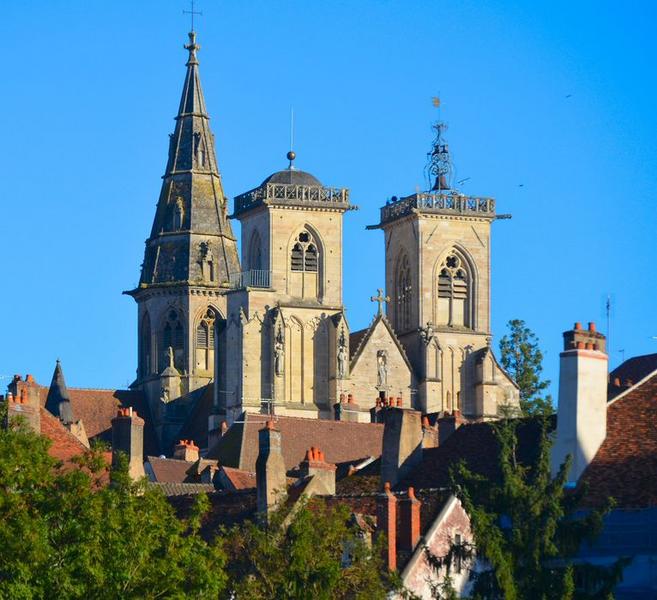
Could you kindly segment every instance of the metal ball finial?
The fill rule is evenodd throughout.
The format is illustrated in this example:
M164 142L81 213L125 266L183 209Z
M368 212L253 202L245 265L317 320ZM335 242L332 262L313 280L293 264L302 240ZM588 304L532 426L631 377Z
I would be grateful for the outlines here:
M291 161L295 160L296 156L295 152L293 151L289 151L286 156L289 161Z

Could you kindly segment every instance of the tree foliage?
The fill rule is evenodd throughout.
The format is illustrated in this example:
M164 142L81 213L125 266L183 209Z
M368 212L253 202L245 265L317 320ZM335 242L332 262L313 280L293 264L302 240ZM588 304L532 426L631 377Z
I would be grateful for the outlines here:
M536 414L551 414L553 410L552 401L549 395L544 397L541 393L549 387L550 380L541 380L543 355L538 345L539 341L535 334L528 328L523 320L515 319L508 322L508 334L503 336L500 343L501 364L520 388L520 406L524 415L530 416Z
M481 559L482 570L471 572L473 598L514 600L518 599L555 600L609 598L628 561L621 560L610 567L597 567L574 560L583 542L592 542L601 531L604 514L613 507L611 501L602 509L581 513L577 511L584 490L565 490L570 463L570 457L555 476L551 476L550 455L552 443L548 431L547 419L542 418L539 438L535 459L529 464L520 464L517 455L517 420L505 420L493 426L500 447L499 460L500 479L492 481L469 470L464 463L459 463L452 471L452 485L470 518L474 539L472 549Z
M63 467L48 454L50 442L19 423L0 431L0 599L138 598L228 598L232 599L283 598L297 599L384 598L392 583L382 565L378 549L370 549L350 519L346 507L328 508L318 499L302 505L293 515L281 510L266 524L250 521L213 533L211 542L200 530L210 505L206 495L199 495L188 517L180 518L160 490L142 481L135 483L129 478L125 459L112 474L109 486L107 464L102 448L95 448L76 459L77 467Z
M181 521L160 491L150 488L143 482L131 483L125 467L119 469L112 485L100 485L106 463L97 449L78 460L79 468L62 469L48 454L48 440L19 426L0 430L0 592L0 597L9 599L56 598L180 598L217 597L226 585L224 553L219 544L206 542L199 534L200 518L207 505L207 498L201 496L191 518Z
M290 515L283 509L274 514L267 526L247 522L227 532L228 570L236 599L256 599L284 598L294 600L384 599L393 584L384 568L378 547L371 549L349 518L349 511L345 506L327 507L320 499L312 499Z

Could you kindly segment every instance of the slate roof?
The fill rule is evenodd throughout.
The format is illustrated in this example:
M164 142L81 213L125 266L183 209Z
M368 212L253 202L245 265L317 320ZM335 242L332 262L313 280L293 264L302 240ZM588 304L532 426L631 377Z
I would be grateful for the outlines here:
M195 403L186 420L175 439L184 439L193 440L198 447L204 449L208 447L208 418L211 413L213 405L213 384L209 384L190 393L196 396Z
M144 440L144 455L159 455L159 449L146 399L141 392L129 390L116 390L73 388L68 387L68 394L75 419L81 419L90 442L96 438L111 444L111 420L117 413L118 407L132 407L145 419ZM42 387L46 392L41 394L42 399L47 396L48 388Z
M363 339L369 330L369 327L353 332L351 332L349 338L349 344L350 360L352 360L356 353Z
M657 370L657 353L652 354L643 355L630 358L614 369L609 375L610 384L609 387L609 396L612 398L622 393L633 384L637 384L647 376ZM620 386L613 385L616 379L620 380Z
M291 169L288 168L274 173L268 177L262 182L261 187L268 183L279 184L289 184L309 186L322 186L321 182L316 177L309 173L299 170L295 168Z
M657 507L657 372L644 381L610 402L607 409L607 436L595 457L580 479L589 487L584 502L586 506L600 505L608 497L614 497L618 508L640 508ZM633 369L637 377L648 360L639 360L628 366L626 370ZM636 358L645 359L656 354Z
M312 446L320 448L325 454L326 461L333 464L351 461L357 461L364 456L379 456L382 450L383 424L359 423L291 417L275 417L275 422L282 435L282 452L286 467L289 470L297 466L304 458L306 451ZM242 418L243 423L235 423L208 453L207 458L218 459L221 465L232 467L254 472L258 451L258 432L265 424L268 418L264 415L255 415L246 413Z

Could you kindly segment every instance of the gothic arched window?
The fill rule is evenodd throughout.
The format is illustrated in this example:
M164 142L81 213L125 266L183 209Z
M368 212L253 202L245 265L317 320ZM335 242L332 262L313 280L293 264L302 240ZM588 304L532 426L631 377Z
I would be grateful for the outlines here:
M450 326L474 328L472 312L472 294L473 282L468 264L464 257L454 250L446 258L439 269L436 286L437 304L437 323Z
M172 347L174 358L174 366L179 369L183 363L184 339L184 329L179 317L179 313L174 309L168 311L162 332L162 342L160 350L162 370L168 366L168 348Z
M249 270L263 270L262 249L261 239L258 231L254 231L249 244L248 263Z
M405 332L410 328L411 324L412 292L410 263L409 262L408 256L405 252L399 258L397 262L397 267L395 271L395 327L399 333Z
M143 376L147 376L152 372L151 353L151 332L150 319L148 313L143 315L140 339L140 359L139 363L140 369L140 374Z
M203 370L209 370L213 369L214 359L215 331L215 314L213 310L209 308L203 316L197 326L196 331L196 367Z
M312 234L306 230L302 230L298 235L292 248L290 260L291 271L318 272L319 258L318 246L314 240Z

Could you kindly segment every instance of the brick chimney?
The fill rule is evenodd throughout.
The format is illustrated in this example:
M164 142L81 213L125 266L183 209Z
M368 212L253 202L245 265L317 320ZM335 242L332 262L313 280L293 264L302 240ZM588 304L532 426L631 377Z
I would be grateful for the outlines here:
M190 462L194 462L199 460L199 447L195 445L192 440L181 440L174 446L174 451L173 458Z
M281 449L281 432L276 429L273 420L268 420L265 426L259 432L259 453L256 462L257 500L257 511L265 515L275 509L285 498L287 493L286 470Z
M27 374L24 381L20 375L15 375L8 387L7 399L8 409L7 415L10 420L14 418L21 418L30 429L37 433L41 433L40 413L41 409L40 394L40 388L37 384L32 375Z
M413 487L408 487L407 497L399 501L400 518L399 541L399 549L406 551L413 551L420 537L420 514L421 502L416 498Z
M384 554L384 560L387 567L391 572L397 569L397 552L396 548L397 540L396 532L397 520L397 499L391 490L390 482L384 483L384 491L377 499L377 535L385 535L386 539Z
M589 323L588 331L581 328L580 323L576 323L574 329L564 332L564 350L560 355L559 392L556 441L552 453L552 469L555 474L569 453L573 459L571 471L568 476L570 482L576 482L595 455L606 436L607 389L608 375L608 358L605 352L605 337L596 330L594 323Z
M445 442L447 438L453 434L464 422L464 420L459 410L455 409L451 414L447 412L437 420L439 443L440 446Z
M389 482L393 486L406 477L422 460L422 444L423 434L420 411L399 408L390 406L381 411L385 413L382 455L381 460L381 483Z
M300 465L300 469L302 477L312 476L314 480L323 488L323 491L317 491L314 493L322 493L328 495L335 495L336 485L336 473L337 467L333 464L326 462L324 452L318 448L312 447L307 450L305 458Z
M143 450L144 420L137 415L136 411L130 408L119 408L117 415L112 420L112 466L116 467L118 463L118 458L120 453L124 453L128 459L128 467L130 477L135 480L145 476L143 461Z

